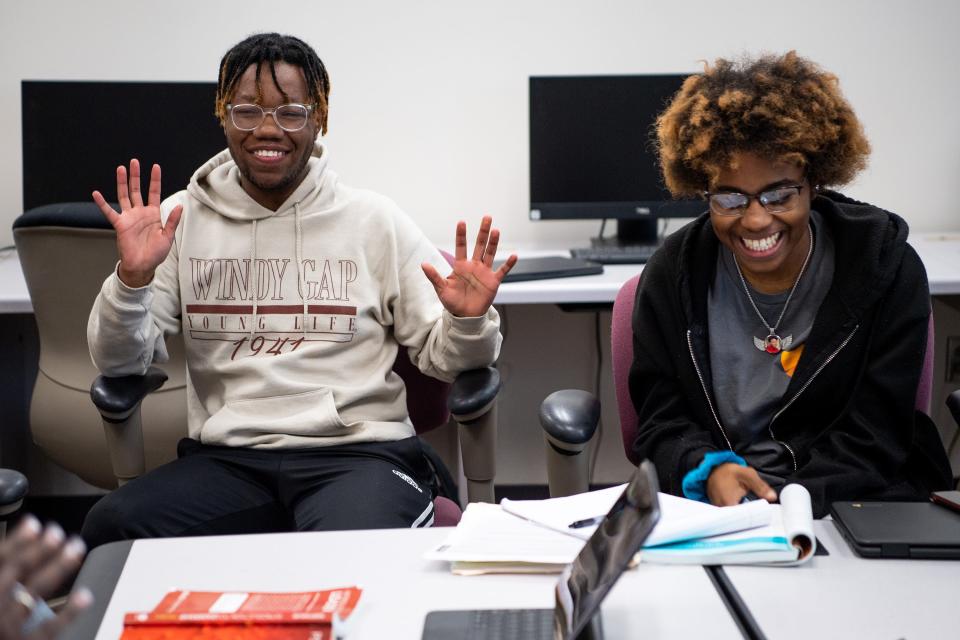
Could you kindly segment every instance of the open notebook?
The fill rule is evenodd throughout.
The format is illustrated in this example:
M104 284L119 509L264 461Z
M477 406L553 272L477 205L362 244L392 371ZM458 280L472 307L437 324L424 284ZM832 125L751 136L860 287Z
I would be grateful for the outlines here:
M754 501L731 507L718 507L662 493L657 496L662 517L645 542L638 559L645 562L699 564L798 564L807 561L816 551L809 493L801 485L788 485L781 493L781 505ZM424 554L429 559L450 561L452 572L465 575L496 572L556 572L573 559L596 528L596 524L574 528L569 526L575 522L588 520L609 509L623 490L622 486L550 500L519 501L503 500L500 506L475 503L468 506L460 523L440 545Z
M780 492L780 504L770 504L760 499L729 507L721 507L666 494L659 494L661 520L644 544L641 556L643 562L702 564L800 563L809 559L815 552L812 511L809 493L802 485L790 484ZM588 521L614 500L619 487L547 500L521 501L502 500L503 511L568 535L586 538L592 533L592 526L573 528L570 524Z

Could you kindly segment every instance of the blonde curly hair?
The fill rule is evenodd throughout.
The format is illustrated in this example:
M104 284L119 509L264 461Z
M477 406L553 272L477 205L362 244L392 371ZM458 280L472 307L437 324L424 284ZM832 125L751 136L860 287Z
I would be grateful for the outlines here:
M656 122L656 136L662 171L667 188L676 198L700 195L713 183L721 170L732 165L735 152L750 152L779 161L791 162L803 167L812 185L839 186L847 183L866 166L870 147L855 113L840 91L838 78L791 51L781 56L767 55L738 62L719 59L702 73L689 77Z

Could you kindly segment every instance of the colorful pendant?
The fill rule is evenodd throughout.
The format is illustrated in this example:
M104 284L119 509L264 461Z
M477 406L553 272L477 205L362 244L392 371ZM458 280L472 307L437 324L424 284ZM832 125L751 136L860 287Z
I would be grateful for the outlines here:
M754 343L758 350L766 352L773 355L779 354L781 351L788 350L793 340L792 334L782 339L774 333L770 333L764 340L753 336Z

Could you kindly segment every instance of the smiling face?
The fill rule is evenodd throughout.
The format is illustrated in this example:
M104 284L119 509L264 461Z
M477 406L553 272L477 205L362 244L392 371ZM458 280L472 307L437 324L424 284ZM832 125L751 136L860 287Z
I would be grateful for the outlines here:
M281 129L272 116L267 115L255 130L245 131L235 128L229 115L223 124L230 152L239 169L243 188L254 200L266 208L276 210L304 179L315 141L320 130L314 109L303 128L292 132ZM310 99L304 74L299 67L285 62L276 62L275 67L277 83L273 80L267 62L261 66L261 97L257 98L256 64L248 67L237 83L236 89L229 101L233 104L257 104L267 109L290 103L309 104Z
M754 197L741 215L728 216L717 214L711 206L711 221L718 239L733 252L745 277L756 290L765 293L778 293L792 287L801 269L809 248L808 228L810 213L811 189L802 168L794 164L772 161L751 153L734 153L732 165L719 173L715 184L710 185L710 192L737 192L747 194L757 194L786 185L803 185L793 207L788 211L774 214L767 211Z

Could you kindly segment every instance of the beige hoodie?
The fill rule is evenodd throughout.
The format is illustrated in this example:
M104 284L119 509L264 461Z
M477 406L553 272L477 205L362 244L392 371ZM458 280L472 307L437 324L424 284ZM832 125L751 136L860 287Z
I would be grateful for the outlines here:
M415 434L406 411L404 384L392 370L399 343L407 348L412 362L429 375L449 381L461 371L493 363L501 341L498 315L492 307L483 318L455 318L444 310L419 264L430 261L444 274L450 270L445 260L416 226L391 200L368 191L347 187L326 167L328 154L318 142L305 179L276 212L260 207L241 187L237 167L226 149L196 171L187 189L171 196L161 205L164 217L178 203L185 207L172 250L148 286L131 290L113 273L105 281L89 318L88 339L94 364L106 375L142 374L151 363L168 359L163 336L183 332L187 357L189 434L203 443L264 448L304 448L353 442L400 439Z

